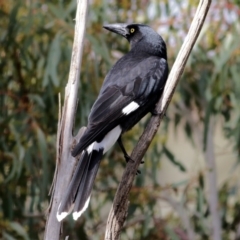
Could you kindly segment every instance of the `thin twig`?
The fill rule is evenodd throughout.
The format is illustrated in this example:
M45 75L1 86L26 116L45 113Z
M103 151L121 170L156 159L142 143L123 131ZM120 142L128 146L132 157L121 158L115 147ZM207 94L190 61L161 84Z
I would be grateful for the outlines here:
M62 115L61 106L61 95L59 92L58 96L59 104L58 103L59 108L58 117L57 132L56 149L56 163L54 175L51 187L50 188L48 195L51 196L51 197L47 212L49 212L51 208L52 204L53 198L55 187L57 175L59 163L59 149L60 151L59 146L60 138L61 120Z
M134 162L130 161L127 166L117 190L112 207L109 214L107 223L105 236L105 240L112 240L119 239L120 233L124 223L127 214L128 204L128 196L132 186L135 175L143 157L147 149L156 133L162 119L171 99L178 82L183 72L186 63L192 49L196 41L201 29L211 3L211 0L201 0L198 7L192 23L188 33L170 73L167 83L165 87L163 95L156 107L157 112L163 113L159 116L153 116L150 120L137 145L134 149L131 155L131 158L134 159Z
M174 201L170 196L170 195L165 194L161 194L160 199L162 199L169 203L178 214L185 229L186 229L187 235L189 240L194 240L195 238L195 233L192 226L188 216L187 212L184 208L183 204L181 204L181 202Z

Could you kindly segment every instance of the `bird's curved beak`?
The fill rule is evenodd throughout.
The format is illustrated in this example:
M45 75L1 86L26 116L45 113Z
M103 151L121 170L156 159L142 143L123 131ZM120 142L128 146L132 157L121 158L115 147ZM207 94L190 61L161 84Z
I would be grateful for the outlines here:
M102 27L110 31L118 34L126 38L127 38L127 37L129 34L128 27L127 29L127 24L115 23L117 24L107 24Z

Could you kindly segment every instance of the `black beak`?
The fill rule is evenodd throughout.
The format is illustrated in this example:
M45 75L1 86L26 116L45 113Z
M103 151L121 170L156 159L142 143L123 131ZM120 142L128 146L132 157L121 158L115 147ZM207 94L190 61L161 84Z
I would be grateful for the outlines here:
M118 34L126 38L127 38L127 35L129 35L128 28L127 29L127 24L123 24L117 23L115 24L108 24L103 26L103 28L104 28L110 31Z

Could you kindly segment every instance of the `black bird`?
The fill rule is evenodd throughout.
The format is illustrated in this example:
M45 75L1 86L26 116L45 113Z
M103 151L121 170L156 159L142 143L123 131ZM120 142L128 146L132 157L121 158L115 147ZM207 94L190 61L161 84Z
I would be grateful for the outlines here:
M111 148L117 140L127 161L130 159L126 152L121 141L121 135L126 131L130 129L143 117L148 113L157 114L154 110L155 105L161 96L168 76L167 52L166 45L161 36L148 26L141 24L111 24L103 26L104 28L125 37L129 42L131 46L130 50L126 55L119 59L106 76L98 97L93 106L90 113L86 130L79 142L72 151L72 156L76 157L77 155L82 154L64 198L58 208L57 218L59 222L68 215L73 207L73 216L74 220L78 219L88 206L94 181L97 173L102 156Z

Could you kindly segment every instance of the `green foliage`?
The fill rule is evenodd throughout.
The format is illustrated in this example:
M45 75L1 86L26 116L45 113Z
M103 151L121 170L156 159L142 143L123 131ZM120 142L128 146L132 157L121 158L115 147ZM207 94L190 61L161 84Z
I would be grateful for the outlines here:
M193 161L197 164L199 159L204 155L210 117L216 121L215 130L220 129L223 133L221 138L227 141L227 147L220 150L231 152L232 171L219 185L219 210L221 214L223 240L235 238L240 223L239 208L239 178L233 178L238 166L240 151L240 90L239 23L237 19L239 13L238 0L233 3L213 4L204 28L191 56L158 135L153 141L149 150L144 158L145 162L141 169L142 174L137 177L131 193L128 217L122 235L122 239L187 239L188 227L193 231L197 239L211 239L211 215L209 211L207 191L208 185L205 176L207 170L203 167L192 173L189 164ZM1 74L0 89L0 127L2 131L0 135L0 230L0 239L43 239L45 223L45 213L49 201L48 193L53 176L55 164L55 146L58 116L58 95L60 91L62 103L70 65L76 5L76 0L63 1L59 0L48 2L38 0L22 1L1 1L0 44L0 70ZM169 62L172 65L191 22L196 7L197 1L149 1L147 5L142 1L103 1L93 0L90 6L79 93L79 104L76 120L76 128L86 124L88 114L107 72L114 62L128 50L128 43L123 39L102 29L103 23L124 22L130 21L147 23L160 32L167 41ZM125 165L121 152L116 146L103 160L97 178L89 209L79 222L74 223L70 217L64 225L64 231L72 239L102 239L104 234L106 218ZM132 150L147 122L147 117L123 137L129 153ZM185 147L177 151L177 145L184 143L194 150L194 155L184 153L190 150ZM162 180L162 174L164 179L170 176L170 183ZM229 161L229 156L225 156L223 161ZM180 141L174 141L179 134ZM217 161L219 156L216 152L215 157ZM186 163L186 156L190 161ZM184 177L178 179L179 174ZM167 164L172 167L170 171Z

